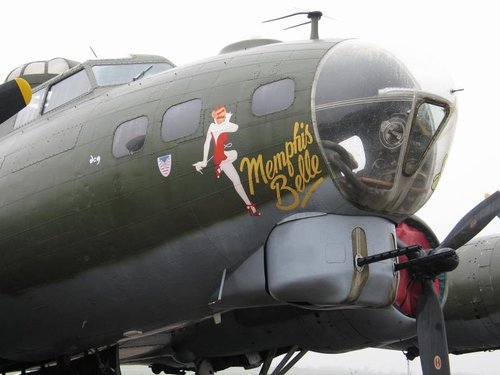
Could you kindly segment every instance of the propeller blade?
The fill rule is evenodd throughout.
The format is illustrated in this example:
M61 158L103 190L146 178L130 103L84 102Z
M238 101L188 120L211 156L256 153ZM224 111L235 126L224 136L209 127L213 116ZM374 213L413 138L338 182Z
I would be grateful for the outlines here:
M417 335L423 375L449 375L450 371L447 340L444 319L439 300L433 288L433 280L439 273L452 271L458 266L459 258L455 251L469 241L476 235L496 216L500 214L500 192L498 191L478 204L461 219L438 247L428 252L417 252L416 256L403 263L395 265L395 270L409 269L412 274L422 285L422 290L417 302Z
M15 79L4 83L0 85L0 124L2 123L20 111L30 102L32 94L31 88L28 82L22 78L17 78Z
M441 308L437 295L434 291L431 279L427 278L422 281L422 294L419 296L417 304L417 333L422 371L423 375L449 375L450 371L446 333L443 314Z
M458 222L453 229L443 241L439 247L446 247L454 249L458 249L472 239L477 234L496 216L500 213L500 192L497 191L476 206Z

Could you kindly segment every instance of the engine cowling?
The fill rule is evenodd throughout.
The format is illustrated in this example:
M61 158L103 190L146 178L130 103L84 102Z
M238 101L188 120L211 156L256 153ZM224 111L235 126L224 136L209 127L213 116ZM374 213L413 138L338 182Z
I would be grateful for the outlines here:
M460 263L457 269L447 275L449 288L444 313L447 329L449 349L451 353L460 353L480 351L500 348L500 235L492 235L473 240L461 248L457 252L460 258Z

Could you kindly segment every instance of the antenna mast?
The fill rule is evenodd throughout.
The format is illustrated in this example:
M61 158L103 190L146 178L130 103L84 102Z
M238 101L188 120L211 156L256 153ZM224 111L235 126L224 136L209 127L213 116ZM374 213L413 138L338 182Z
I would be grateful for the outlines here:
M322 13L323 12L318 11L308 12L308 18L311 19L311 30L310 39L313 40L318 40L319 38L319 34L318 30L319 20L321 19Z
M318 25L320 20L322 16L322 11L313 11L311 12L301 12L295 13L285 16L269 20L263 21L263 23L271 22L298 15L306 15L311 21L299 24L283 29L283 30L287 30L293 28L307 24L311 24L311 29L310 40L318 40L319 38Z

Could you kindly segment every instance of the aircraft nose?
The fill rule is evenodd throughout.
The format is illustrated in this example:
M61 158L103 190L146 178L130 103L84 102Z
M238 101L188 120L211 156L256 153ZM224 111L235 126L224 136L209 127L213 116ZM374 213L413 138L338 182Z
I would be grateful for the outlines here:
M439 178L456 125L455 99L441 87L452 87L446 77L438 89L421 82L408 65L393 54L377 46L359 41L349 40L336 44L323 59L318 68L313 93L313 121L330 175L345 199L368 211L387 214L408 215L418 211L431 195Z

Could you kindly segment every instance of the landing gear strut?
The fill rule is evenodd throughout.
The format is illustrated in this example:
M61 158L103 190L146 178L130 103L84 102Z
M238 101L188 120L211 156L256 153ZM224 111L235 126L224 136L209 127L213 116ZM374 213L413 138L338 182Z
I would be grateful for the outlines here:
M285 356L272 372L273 373L269 374L271 363L274 358L276 354L276 349L270 350L267 354L265 361L262 366L259 375L283 375L287 373L308 351L303 349L298 352L295 356L292 355L299 349L296 345L291 347Z

